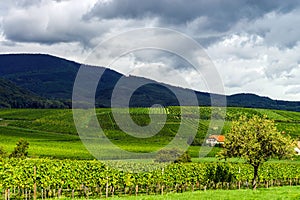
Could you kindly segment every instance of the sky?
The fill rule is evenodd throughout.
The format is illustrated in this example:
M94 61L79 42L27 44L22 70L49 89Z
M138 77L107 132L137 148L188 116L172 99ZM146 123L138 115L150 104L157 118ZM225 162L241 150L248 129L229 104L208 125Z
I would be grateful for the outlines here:
M150 0L91 0L87 1L75 0L17 0L13 1L0 1L0 53L45 53L84 63L88 55L102 42L121 33L139 28L158 27L174 30L184 34L198 42L209 57L217 70L222 80L226 94L245 93L252 93L276 99L295 101L300 101L300 10L300 1L290 0L263 0L259 1L251 0ZM185 66L184 62L169 53L141 50L142 51L129 53L119 58L111 67L119 72L143 76L172 84L203 91L208 90L191 68ZM96 63L86 63L91 64L103 65L100 61ZM174 74L182 75L177 78Z

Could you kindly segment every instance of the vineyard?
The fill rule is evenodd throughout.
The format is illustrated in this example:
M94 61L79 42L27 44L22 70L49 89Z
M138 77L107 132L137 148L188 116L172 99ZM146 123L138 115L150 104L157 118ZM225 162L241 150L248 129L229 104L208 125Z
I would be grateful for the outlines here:
M184 125L187 132L197 131L196 136L189 149L189 151L192 157L198 157L200 148L207 134L214 134L216 130L220 130L224 135L230 129L231 121L238 119L241 115L245 115L249 116L254 115L266 115L271 119L275 120L278 130L283 131L296 139L300 137L300 114L296 112L262 109L238 108L227 108L225 118L225 122L221 131L220 128L224 117L222 109L206 107L169 107L165 109L159 107L155 108L130 108L130 116L135 123L141 126L147 125L150 121L149 114L158 115L167 114L166 123L159 133L152 137L144 139L132 137L121 130L116 123L110 109L106 108L102 108L96 109L96 114L99 122L107 137L116 145L126 150L134 152L149 152L157 150L171 141L175 136L180 125ZM73 119L72 110L68 109L0 109L0 145L7 151L12 151L16 142L22 137L30 142L29 155L35 157L44 157L78 159L93 159L93 157L85 148L77 134ZM214 111L215 127L209 127L212 110ZM184 122L180 120L181 112L183 108L186 114ZM120 115L126 115L126 110L121 108L116 110ZM213 156L218 152L218 148L214 148L207 156ZM197 117L201 118L197 127Z
M235 189L250 188L254 168L241 162L228 163L220 162L204 162L185 164L174 164L165 166L155 163L151 160L146 160L138 164L122 161L106 161L111 165L125 170L119 171L93 159L93 157L85 148L76 132L73 120L72 110L56 109L2 109L0 113L0 145L7 151L11 152L19 138L23 138L29 141L29 158L24 160L4 158L0 160L0 189L4 198L9 199L20 198L31 199L35 197L44 199L58 197L81 197L85 198L92 197L130 196L150 194L180 193L186 191L190 191L214 189ZM167 113L166 122L162 129L153 137L147 138L135 138L122 131L115 121L110 109L96 109L96 116L103 130L112 143L126 150L134 152L149 152L157 150L169 143L176 134L179 126L183 125L187 131L197 131L196 136L188 150L195 161L199 155L199 150L207 133L213 133L220 128L224 117L226 121L221 131L224 135L230 128L232 120L236 120L242 115L265 115L274 120L278 129L290 135L295 139L299 139L300 127L300 113L294 112L260 109L236 108L227 108L226 116L220 108L196 107L185 107L185 120L181 120L181 112L179 107L170 107L166 108L130 108L130 116L137 125L144 126L151 122L149 114L160 116ZM259 187L264 188L286 185L300 185L300 162L284 162L270 161L261 166L259 174ZM207 149L208 156L214 157L220 148ZM216 123L215 127L209 127L212 112ZM117 109L119 116L126 115L126 109ZM134 173L136 169L146 171L142 173ZM197 127L196 120L200 119Z
M212 189L235 189L248 188L252 177L252 167L246 164L238 163L205 163L175 164L167 165L158 169L151 171L155 167L161 167L153 164L137 164L121 162L114 162L113 165L117 165L125 170L121 171L111 168L98 161L53 160L47 159L28 159L24 160L14 159L2 159L0 163L0 187L4 197L7 199L12 198L22 198L31 199L35 194L37 198L70 197L87 197L91 196L96 197L121 196L145 194L162 194L166 193ZM300 185L300 164L286 163L267 163L260 168L259 187L266 187L288 185ZM133 173L136 168L150 170L142 173Z

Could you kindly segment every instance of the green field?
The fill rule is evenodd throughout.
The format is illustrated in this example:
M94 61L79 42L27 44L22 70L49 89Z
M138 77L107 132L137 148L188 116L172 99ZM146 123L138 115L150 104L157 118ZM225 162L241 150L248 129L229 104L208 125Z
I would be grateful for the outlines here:
M230 130L231 121L237 119L242 115L266 115L270 119L274 120L278 130L298 140L300 139L300 113L274 110L241 108L228 108L225 116L221 108L213 108L214 125L210 126L212 112L210 107L169 107L165 109L159 108L130 108L130 116L135 123L142 127L151 123L150 112L153 116L160 117L167 112L166 122L158 133L152 137L146 138L134 137L126 133L141 134L125 123L126 132L120 129L110 109L102 108L96 109L97 119L106 136L114 145L131 152L153 152L168 144L176 135L182 125L187 136L193 131L197 133L195 138L188 150L192 158L193 164L170 165L162 170L140 174L131 173L134 167L131 162L109 161L114 166L118 165L122 168L129 169L129 173L111 169L96 161L86 148L77 134L71 109L0 109L0 144L7 152L11 152L20 138L24 138L30 143L29 150L29 159L20 160L4 159L0 161L4 167L0 168L0 178L4 180L0 185L1 192L9 188L12 192L16 188L26 188L32 190L34 177L33 170L36 166L37 173L38 195L48 188L48 197L50 198L58 195L57 191L59 188L65 190L62 197L71 196L72 190L69 188L75 189L75 197L82 197L88 194L93 199L105 195L105 187L109 183L116 195L111 199L119 199L118 194L123 199L245 199L300 199L299 186L287 187L285 185L299 185L299 156L292 161L269 160L261 169L260 174L261 182L258 191L245 190L248 186L248 181L252 179L252 168L239 159L232 159L225 163L221 163L214 155L221 149L217 147L212 149L206 146L201 146L207 134L214 134L218 132L225 134ZM226 182L217 182L211 180L213 176L209 175L218 164L222 165L230 163L230 169L234 176L234 180ZM142 162L136 163L138 168L153 166L153 160L146 159ZM121 108L116 111L120 117L126 116L126 110ZM139 185L139 195L135 198L136 185ZM207 156L199 158L199 149ZM88 127L93 125L89 119L85 119ZM186 142L190 139L184 135L180 138ZM236 191L238 182L242 184L241 189ZM180 112L180 108L186 110L183 117ZM191 192L196 185L200 191ZM82 185L89 189L90 193L86 193ZM24 196L20 190L15 196ZM164 195L160 195L162 187L164 185ZM108 154L103 156L111 159L109 149ZM158 127L162 125L158 122L153 127ZM264 189L266 184L273 187ZM220 190L226 187L230 190ZM83 159L91 161L77 161ZM35 159L46 157L48 159ZM117 154L114 159L119 159ZM278 188L274 186L285 186Z
M176 193L171 193L163 195L151 195L147 196L127 197L120 197L110 198L113 200L121 199L132 200L164 200L173 199L182 200L186 199L193 200L193 199L198 200L198 199L203 200L217 199L222 200L224 199L229 200L231 199L236 200L236 199L243 200L255 199L264 200L277 200L282 199L286 200L293 199L300 199L300 186L288 187L261 188L256 191L250 190L216 190L198 191L194 192Z
M74 124L72 110L68 109L0 109L0 146L3 146L6 151L11 152L19 139L23 138L29 141L30 145L29 152L29 156L34 157L48 157L59 158L82 159L93 159L93 157L86 149L82 143L78 135ZM192 157L198 157L201 143L202 144L207 133L212 134L221 129L222 119L222 110L215 108L214 119L216 119L214 127L209 127L211 114L211 108L207 107L201 107L198 111L196 107L184 107L186 115L183 123L180 119L180 107L169 107L165 110L161 108L153 108L150 110L147 108L134 108L130 109L131 118L140 126L145 126L150 122L149 113L159 116L167 112L166 123L160 131L154 136L149 138L135 138L125 133L116 125L110 109L102 108L96 109L96 113L100 124L106 135L114 144L128 151L137 152L149 152L157 150L169 143L173 139L177 132L180 125L184 126L187 133L197 130L197 135L189 150ZM231 121L239 118L240 115L266 115L271 119L275 120L278 130L284 131L295 139L300 139L300 113L276 110L241 108L227 108L224 126L221 131L224 135L230 128ZM214 156L219 149L215 147L207 156ZM200 121L197 128L196 121L199 117L196 113L200 111ZM117 111L121 115L125 112L124 108Z

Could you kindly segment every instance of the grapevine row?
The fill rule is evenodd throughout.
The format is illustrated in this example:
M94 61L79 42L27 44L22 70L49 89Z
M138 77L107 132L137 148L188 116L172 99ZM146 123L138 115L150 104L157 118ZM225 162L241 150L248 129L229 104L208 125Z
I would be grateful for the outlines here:
M148 194L159 194L167 192L180 192L188 190L211 189L220 188L235 189L243 187L248 187L252 178L252 167L246 164L238 163L202 163L176 164L168 165L158 170L152 170L155 166L147 164L133 164L121 162L113 164L127 170L121 171L109 167L98 161L59 160L43 159L28 159L24 160L12 159L2 159L0 162L0 188L7 197L8 190L12 196L23 197L34 190L34 185L36 185L38 191L38 195L45 197L54 197L55 195L84 196L90 195L97 196L105 196L141 193ZM260 168L259 177L261 187L268 187L274 185L295 185L299 184L300 172L300 164L286 163L266 163ZM133 173L134 168L149 170L142 173Z

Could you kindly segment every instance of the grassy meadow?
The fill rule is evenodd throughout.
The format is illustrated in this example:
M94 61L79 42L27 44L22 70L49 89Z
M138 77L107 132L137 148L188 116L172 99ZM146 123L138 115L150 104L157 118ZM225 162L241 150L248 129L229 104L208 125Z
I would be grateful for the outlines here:
M81 159L93 159L93 157L86 149L82 143L78 135L74 124L72 110L68 109L0 109L0 145L8 152L12 151L17 141L22 137L30 142L29 156L34 157L47 157L58 158ZM167 117L165 125L155 136L147 138L136 138L125 133L118 127L115 121L110 109L102 108L96 109L96 113L100 124L106 135L114 144L126 150L134 152L149 152L157 150L169 143L176 134L181 123L185 126L186 132L193 131L197 131L196 137L189 149L189 153L196 161L199 154L200 146L202 144L207 133L212 134L222 127L218 125L218 121L222 124L222 113L214 112L215 121L217 125L213 127L209 127L211 113L211 109L207 107L199 107L200 118L199 127L195 126L195 118L199 117L194 110L198 107L185 107L185 112L189 114L185 117L185 121L181 122L180 117L180 111L178 107L170 107L165 110L167 110ZM300 139L300 113L294 112L275 110L242 108L227 108L224 125L221 131L224 135L230 129L231 121L239 118L240 115L266 115L275 121L278 129L290 135L295 139ZM150 112L148 108L131 108L130 113L132 120L139 125L144 126L150 123L149 112L156 115L161 115L165 113L164 108L153 108ZM220 149L216 147L211 151L208 147L203 147L202 151L210 151L207 157L213 157ZM119 113L123 113L125 109L119 109Z
M215 199L224 200L222 199L231 200L237 200L235 199L244 200L254 199L267 200L277 200L281 199L288 200L300 199L300 186L293 186L291 187L287 186L282 187L261 188L256 191L250 189L236 190L216 190L198 191L194 192L174 193L170 193L163 195L154 195L140 196L134 197L136 196L126 197L115 197L110 199L115 200L121 199L132 200L163 200L174 199L181 200L185 199L194 200L206 200Z

